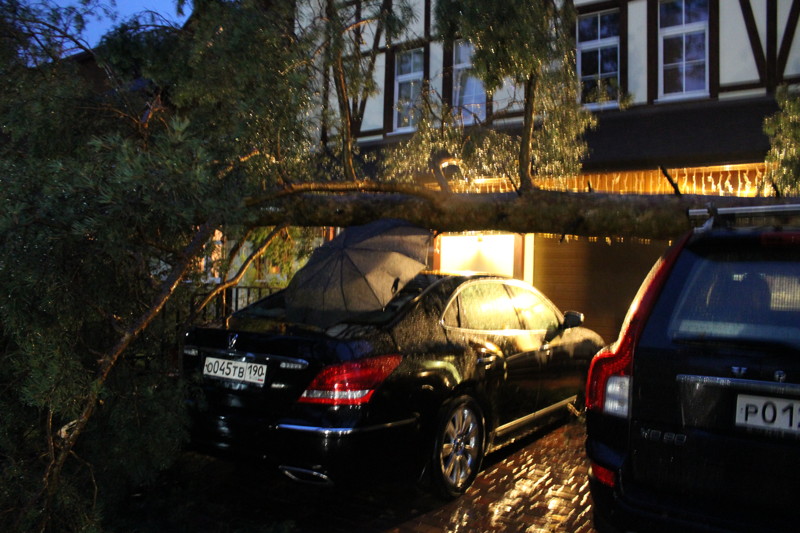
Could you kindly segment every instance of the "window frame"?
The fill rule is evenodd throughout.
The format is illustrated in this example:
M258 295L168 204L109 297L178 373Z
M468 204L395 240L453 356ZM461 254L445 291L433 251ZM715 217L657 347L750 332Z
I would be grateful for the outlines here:
M395 54L394 77L394 91L392 111L393 130L396 132L412 132L416 130L418 119L414 117L413 111L422 92L425 79L425 47L416 47L399 51ZM402 63L401 58L407 54L419 54L420 64L419 70L413 70L407 73L401 74L399 72ZM419 88L415 96L413 101L407 104L401 103L400 94L400 88L402 84L417 82ZM408 125L400 125L406 118L408 119ZM415 62L412 58L412 67Z
M471 125L485 121L487 116L488 103L488 99L485 88L482 81L469 72L472 68L472 54L474 50L474 46L468 40L458 40L453 43L452 86L452 106L454 115L461 120L462 125ZM472 103L462 104L460 101L460 90L463 85L459 82L462 78L468 81L471 79L480 84L481 92L483 98L481 103ZM460 48L469 46L469 61L458 61ZM479 113L468 111L473 108L480 109Z
M666 1L676 1L674 0L659 0L656 4L657 58L658 80L657 97L659 101L668 101L707 98L711 96L711 41L710 37L711 31L711 20L712 8L710 0L708 2L705 20L686 23L686 0L679 0L682 4L682 23L662 28L661 23L661 6ZM697 61L687 60L685 52L685 36L700 32L704 34L704 57L702 61L704 66L704 78L703 82L704 88L699 90L686 90L686 65ZM681 68L683 90L679 92L666 93L665 88L665 71L664 44L666 39L673 38L679 36L684 37L682 62L678 64Z
M580 88L578 98L582 105L588 109L599 109L619 107L623 91L623 49L622 34L624 30L623 20L624 15L623 10L617 7L588 12L580 13L576 22L575 34L576 52L576 73ZM603 102L583 102L583 82L584 78L581 74L582 68L582 52L594 51L599 55L603 49L616 47L617 56L616 85L617 92L616 99ZM588 41L580 41L580 19L590 17L596 17L598 26L598 38ZM601 17L609 13L617 13L618 34L613 37L600 37ZM598 71L594 79L597 80L602 79L602 73L599 66ZM602 62L598 61L598 66Z

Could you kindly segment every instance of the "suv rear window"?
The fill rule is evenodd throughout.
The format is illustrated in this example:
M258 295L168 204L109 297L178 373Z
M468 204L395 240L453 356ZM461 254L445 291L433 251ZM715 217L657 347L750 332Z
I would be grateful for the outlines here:
M674 342L711 341L760 342L800 346L800 251L795 247L764 247L756 240L725 239L718 241L702 239L689 247L677 264L654 311L653 322L661 322L660 327L648 327L642 340L644 344L654 340L658 344ZM656 340L654 336L659 329L667 337Z

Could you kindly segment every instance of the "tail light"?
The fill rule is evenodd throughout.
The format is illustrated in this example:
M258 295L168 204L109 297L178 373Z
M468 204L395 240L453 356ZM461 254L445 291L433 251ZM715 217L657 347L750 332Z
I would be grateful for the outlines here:
M586 407L590 410L594 410L621 417L627 417L629 412L629 396L633 365L633 354L642 330L660 292L680 252L684 247L691 234L689 233L667 252L654 266L642 284L631 306L621 329L620 337L617 342L599 353L592 359L588 375L586 389Z
M607 414L623 417L627 417L629 408L629 394L634 342L625 337L608 349L600 352L592 360L587 383L586 402L587 409L594 410L599 410Z
M614 487L616 484L616 475L614 471L591 461L590 464L590 475L603 484L610 487Z
M355 361L351 361L327 367L318 374L300 397L299 402L333 405L359 405L368 403L377 387L395 370L402 360L401 355L384 355Z

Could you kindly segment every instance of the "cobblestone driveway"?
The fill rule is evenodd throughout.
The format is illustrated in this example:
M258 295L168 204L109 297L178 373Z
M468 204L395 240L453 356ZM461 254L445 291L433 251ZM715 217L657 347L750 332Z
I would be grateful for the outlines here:
M507 454L486 467L466 495L458 500L427 512L386 530L393 533L428 532L515 532L538 533L548 532L585 533L592 532L590 499L587 478L587 466L583 451L585 434L583 425L574 421L526 442L524 446Z
M194 456L158 489L143 495L131 507L131 530L144 532L245 533L345 532L412 533L522 532L529 533L593 533L587 478L587 467L583 449L585 434L583 423L574 420L540 433L487 459L484 469L466 495L453 502L445 503L414 488L368 490L347 492L295 484L277 476L267 476L251 469L201 456ZM168 510L162 502L173 502ZM185 502L175 508L175 500Z

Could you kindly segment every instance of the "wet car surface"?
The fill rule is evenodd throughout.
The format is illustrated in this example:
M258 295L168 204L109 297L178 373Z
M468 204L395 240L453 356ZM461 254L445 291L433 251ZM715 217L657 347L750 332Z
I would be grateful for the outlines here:
M587 453L591 460L591 486L597 528L602 531L670 532L675 531L729 532L798 531L795 500L800 490L800 338L800 205L698 210L702 225L677 242L653 268L635 301L617 342L594 358L587 382Z
M477 477L484 454L500 448L565 414L578 399L591 356L603 345L599 335L581 326L583 316L576 312L562 313L540 292L520 281L488 275L454 275L426 272L415 277L382 309L354 316L323 329L286 321L281 292L234 314L226 328L197 328L186 337L184 373L199 386L193 403L195 447L209 453L237 457L253 469L267 464L297 481L341 485L422 480L422 485L448 499L462 494Z
M254 532L313 533L317 532L434 533L463 532L592 533L591 508L587 479L588 468L583 448L585 436L583 422L573 419L567 423L549 427L498 453L489 456L482 472L463 496L447 503L425 492L406 487L390 487L344 490L293 483L282 476L246 467L241 464L192 453L184 454L178 465L167 473L157 485L141 493L131 504L129 530L167 533L191 531L195 533Z

